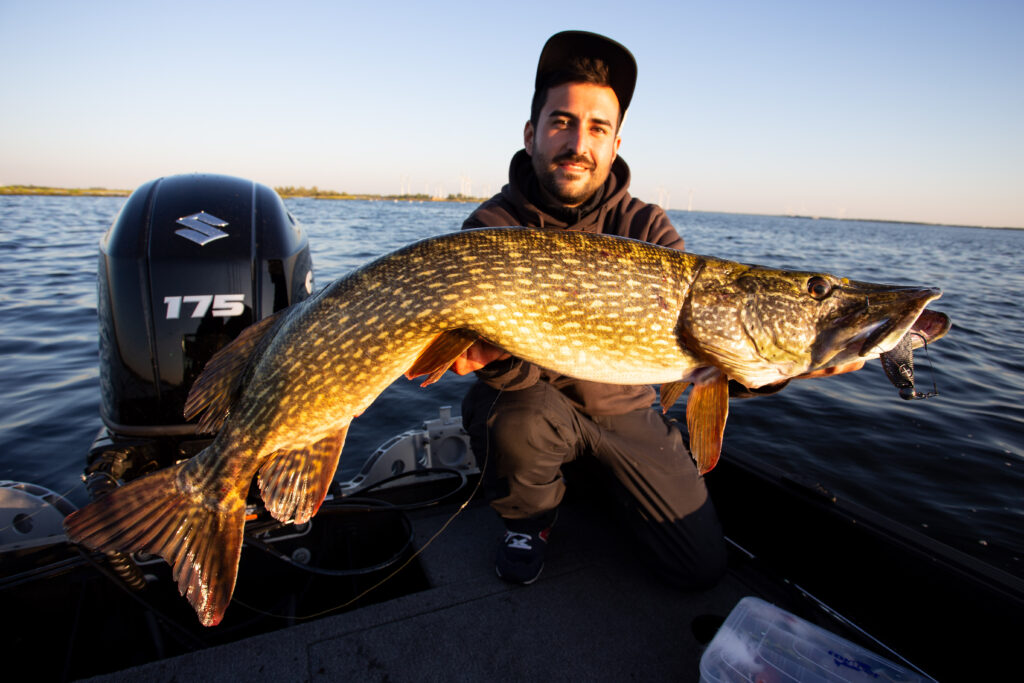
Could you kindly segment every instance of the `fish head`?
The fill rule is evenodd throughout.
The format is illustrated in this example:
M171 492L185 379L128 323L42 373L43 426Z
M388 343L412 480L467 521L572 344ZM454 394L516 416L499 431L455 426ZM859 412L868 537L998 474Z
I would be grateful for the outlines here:
M941 338L951 328L951 321L947 315L938 311L925 310L928 304L942 295L938 288L878 284L844 279L836 298L843 304L841 312L823 325L815 345L811 370L842 365L853 361L873 359L894 349L905 335L912 333L911 343L914 348Z
M875 284L850 280L825 273L783 270L712 260L692 284L676 330L680 343L710 364L722 369L727 376L753 388L775 383L815 370L881 354L893 348L919 317L927 304L942 295L939 289Z

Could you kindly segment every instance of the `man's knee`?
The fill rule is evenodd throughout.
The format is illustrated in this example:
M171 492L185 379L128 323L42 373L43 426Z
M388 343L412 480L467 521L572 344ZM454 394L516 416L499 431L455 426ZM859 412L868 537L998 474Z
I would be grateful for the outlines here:
M474 448L480 447L500 454L502 458L532 458L538 454L547 458L570 459L579 440L571 408L557 390L543 384L520 391L501 393L479 382L469 392L463 402L463 422L473 441Z
M557 507L564 493L561 469L564 462L573 459L577 441L571 428L566 423L571 424L558 409L548 410L543 399L535 402L527 393L494 402L489 408L485 426L476 437L484 443L472 446L494 457L495 466L493 470L495 499L492 504L503 517L512 518L530 517Z
M572 459L576 441L568 430L543 412L524 406L511 406L493 411L489 424L488 435L490 439L489 448L500 455L503 470L509 472L540 468L544 469L557 468L567 461Z

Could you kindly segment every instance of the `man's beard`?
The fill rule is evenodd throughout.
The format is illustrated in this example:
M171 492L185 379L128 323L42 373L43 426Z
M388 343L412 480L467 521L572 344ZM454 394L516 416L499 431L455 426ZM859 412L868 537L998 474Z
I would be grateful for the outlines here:
M549 161L538 157L535 152L533 158L539 160L541 164L535 164L535 170L540 186L549 194L560 202L568 206L576 206L586 201L603 184L603 180L598 180L593 174L596 165L588 158L570 153L560 154ZM563 163L579 164L585 167L583 173L590 173L589 182L581 184L571 180L569 184L565 183L565 175L559 176L560 170L558 166Z

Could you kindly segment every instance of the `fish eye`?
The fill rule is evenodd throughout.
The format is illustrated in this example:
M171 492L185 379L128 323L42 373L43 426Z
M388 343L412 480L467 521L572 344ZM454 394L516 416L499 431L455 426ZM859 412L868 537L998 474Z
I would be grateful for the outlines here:
M831 294L832 290L832 286L825 278L818 276L813 276L808 280L807 287L808 292L815 300L822 300Z

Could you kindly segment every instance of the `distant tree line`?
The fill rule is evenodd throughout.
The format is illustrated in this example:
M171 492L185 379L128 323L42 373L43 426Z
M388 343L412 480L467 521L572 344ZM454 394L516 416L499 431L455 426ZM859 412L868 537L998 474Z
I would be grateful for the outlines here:
M482 202L482 199L459 194L450 194L443 198L435 197L425 193L389 195L367 194L355 194L311 187L280 186L273 189L281 196L290 198L301 197L324 199L350 199L406 201L419 201ZM31 185L8 185L0 187L0 195L43 195L66 196L126 196L130 194L130 190L100 188L96 187L83 189L73 188L60 188Z
M93 187L84 189L74 188L61 188L31 185L9 185L0 187L0 195L41 195L64 196L126 196L130 194L129 190L110 189Z
M434 197L425 193L412 193L389 195L370 194L360 193L356 194L340 191L321 189L316 186L309 188L302 186L278 186L273 188L280 196L288 198L295 198L299 197L325 199L353 199L376 200L411 201L444 201L467 202L482 202L481 198L472 197L461 194L449 194L446 198Z

